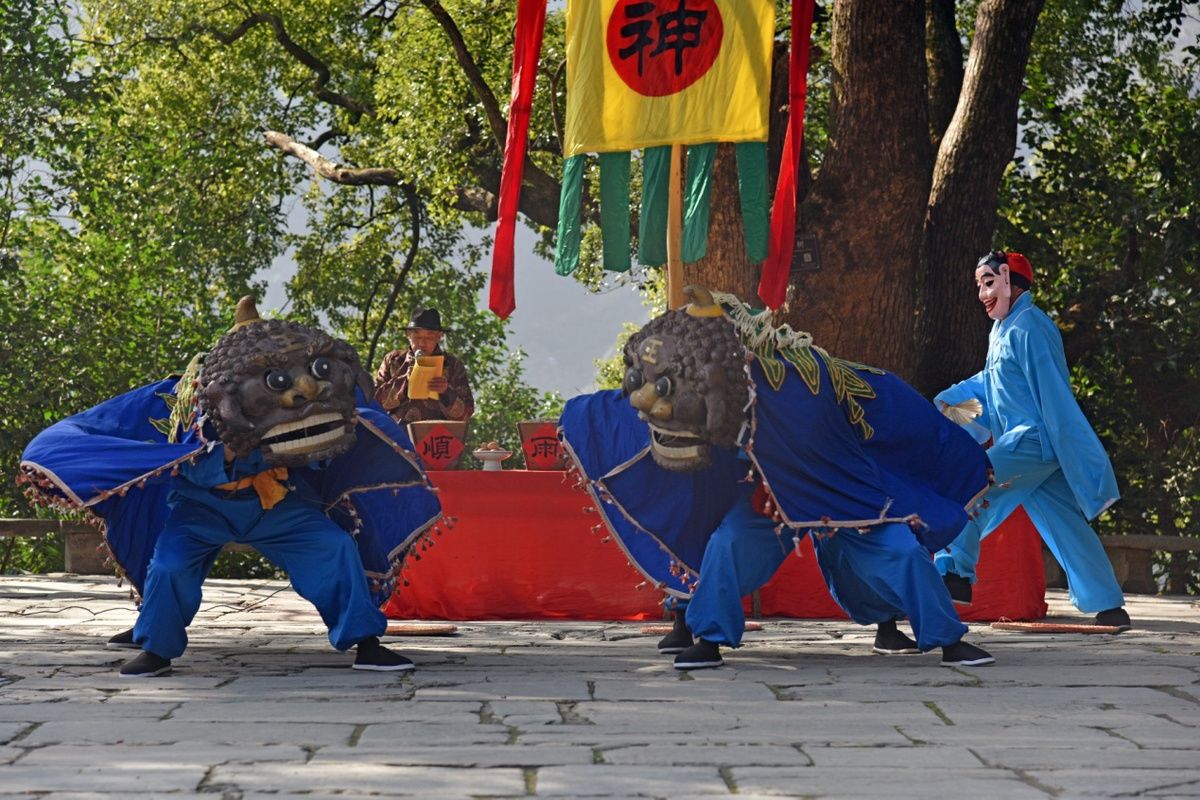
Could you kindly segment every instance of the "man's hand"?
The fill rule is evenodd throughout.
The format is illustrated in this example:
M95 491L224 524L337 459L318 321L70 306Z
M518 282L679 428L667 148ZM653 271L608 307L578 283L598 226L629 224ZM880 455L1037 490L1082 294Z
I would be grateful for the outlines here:
M437 376L429 380L428 385L429 389L439 394L439 395L445 392L449 387L448 379L444 376Z

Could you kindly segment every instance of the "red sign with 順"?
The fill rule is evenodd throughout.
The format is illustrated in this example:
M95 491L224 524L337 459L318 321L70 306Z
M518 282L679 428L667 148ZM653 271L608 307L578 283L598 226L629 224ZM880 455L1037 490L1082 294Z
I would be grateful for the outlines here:
M436 425L423 437L415 445L417 452L426 468L432 470L438 470L447 469L454 465L464 449L464 443L447 428L443 425Z

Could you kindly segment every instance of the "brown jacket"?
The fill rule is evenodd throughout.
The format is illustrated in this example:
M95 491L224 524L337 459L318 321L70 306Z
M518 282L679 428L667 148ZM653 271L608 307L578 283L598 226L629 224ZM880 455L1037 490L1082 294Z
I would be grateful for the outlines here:
M466 370L461 360L439 348L434 354L444 356L443 373L450 384L437 400L412 400L407 397L408 379L415 362L411 349L388 352L381 363L375 378L376 387L374 397L393 418L401 424L426 420L469 420L474 410L473 398Z

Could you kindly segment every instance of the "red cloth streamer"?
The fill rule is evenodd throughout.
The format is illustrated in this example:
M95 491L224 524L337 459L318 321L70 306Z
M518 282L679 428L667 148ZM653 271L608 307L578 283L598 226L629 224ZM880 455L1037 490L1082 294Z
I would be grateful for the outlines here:
M811 34L815 0L792 0L792 40L789 69L789 117L782 157L772 209L768 258L763 266L758 289L759 298L771 309L779 308L785 300L794 248L796 212L796 177L800 166Z
M498 219L494 245L489 301L489 308L502 319L507 318L515 308L514 269L514 234L528 138L528 129L545 20L546 0L519 0L514 42L511 99L498 202Z

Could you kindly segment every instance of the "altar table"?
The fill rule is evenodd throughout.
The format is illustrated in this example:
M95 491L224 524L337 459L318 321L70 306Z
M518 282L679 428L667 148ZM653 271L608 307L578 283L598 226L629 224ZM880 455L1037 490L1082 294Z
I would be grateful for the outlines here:
M408 586L400 586L383 608L388 617L398 619L473 620L543 619L662 620L662 596L629 561L603 524L600 516L585 509L594 503L564 472L508 470L490 472L461 470L429 473L447 516L455 518L454 526L410 559L405 571ZM958 607L964 621L1040 619L1046 612L1041 539L1021 509L984 542L972 607ZM791 556L758 594L760 612L764 617L845 618L825 588L810 541L805 536L799 556Z

